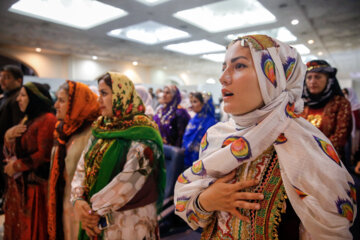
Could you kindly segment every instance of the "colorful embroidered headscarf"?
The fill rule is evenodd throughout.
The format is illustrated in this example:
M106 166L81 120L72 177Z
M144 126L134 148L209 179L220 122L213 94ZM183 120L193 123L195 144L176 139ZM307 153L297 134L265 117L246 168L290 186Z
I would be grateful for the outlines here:
M328 75L327 86L326 84L325 88L322 93L314 95L315 94L311 94L306 85L306 80L304 83L303 97L305 105L314 108L323 108L335 95L343 96L341 89L336 76L337 69L330 66L326 61L322 60L313 60L307 63L307 72L313 72L324 73Z
M97 100L98 96L90 90L90 88L85 84L67 80L68 90L68 101L66 115L63 121L58 121L56 125L55 136L56 143L58 146L53 159L49 180L49 196L48 231L50 239L63 239L64 237L62 221L63 203L65 180L63 176L65 167L66 145L71 136L82 131L87 127L90 127L91 123L100 115L99 108L99 104Z
M167 104L159 109L154 117L154 121L158 124L160 132L162 137L166 139L170 136L170 126L172 121L176 116L176 111L180 106L181 99L181 95L179 90L175 85L171 85L169 86L165 86L164 89L167 88L172 92L173 97L171 101Z
M184 219L193 229L198 226L195 222L200 220L194 212L185 211L187 204L193 204L198 194L218 178L227 174L242 165L245 171L249 171L249 165L268 148L274 146L280 166L282 180L288 197L295 211L305 228L311 235L313 239L351 239L350 227L356 214L356 201L354 193L354 182L327 137L303 118L298 118L297 114L301 112L303 108L301 97L304 78L306 68L296 50L288 45L264 35L251 35L236 39L244 46L249 45L265 106L261 108L240 116L233 116L229 122L217 124L209 129L203 138L201 145L200 159L194 162L193 166L180 175L176 184L174 200L176 206L176 213ZM226 232L226 224L231 216L225 212L216 212L218 226Z
M185 166L191 166L194 161L198 160L199 157L200 143L203 136L206 133L207 129L214 125L216 123L215 114L215 109L211 95L209 95L205 101L203 106L200 112L195 115L189 122L186 128L185 135L184 133L182 146L185 150L185 155L184 160Z

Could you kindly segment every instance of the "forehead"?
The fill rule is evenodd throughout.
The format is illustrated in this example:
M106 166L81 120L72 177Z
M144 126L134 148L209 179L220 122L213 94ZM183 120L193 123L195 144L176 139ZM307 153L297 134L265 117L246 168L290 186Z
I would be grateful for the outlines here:
M61 89L57 92L57 96L60 97L68 97L68 95L64 89Z
M226 61L230 61L232 59L240 56L244 56L245 57L249 60L253 59L252 58L251 54L250 49L249 47L245 47L241 46L241 42L240 41L236 41L235 43L229 46L227 50L225 55L225 59Z
M324 76L325 77L328 75L326 73L318 72L309 72L305 75L310 76L314 76L319 77Z
M111 91L111 88L106 84L105 80L100 80L98 84L99 91L101 89L110 89Z
M13 77L12 73L7 71L2 71L1 70L0 75L8 77Z

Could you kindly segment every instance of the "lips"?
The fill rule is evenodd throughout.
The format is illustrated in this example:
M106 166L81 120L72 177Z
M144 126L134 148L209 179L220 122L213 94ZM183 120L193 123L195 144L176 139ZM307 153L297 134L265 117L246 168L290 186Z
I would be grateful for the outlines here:
M226 89L222 89L222 94L223 98L228 97L230 97L234 95L233 93Z

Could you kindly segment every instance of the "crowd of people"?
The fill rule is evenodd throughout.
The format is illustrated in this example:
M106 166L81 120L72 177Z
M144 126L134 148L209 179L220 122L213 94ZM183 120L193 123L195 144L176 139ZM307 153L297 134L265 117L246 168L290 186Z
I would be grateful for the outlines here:
M5 214L4 239L160 239L158 215L162 211L166 176L163 145L184 148L184 172L179 176L175 186L174 201L175 213L194 230L202 227L202 239L356 239L360 237L356 200L359 188L360 166L360 103L353 88L341 89L336 76L336 69L323 60L314 60L304 64L296 50L288 45L265 35L252 35L237 38L228 45L220 78L223 100L222 105L226 120L220 121L215 115L215 107L210 93L192 92L184 97L177 86L169 85L157 91L136 85L122 73L108 72L97 79L97 94L85 84L68 80L56 90L56 99L52 99L48 86L34 82L23 83L23 74L18 66L5 65L0 71L0 85L3 92L0 102L0 146L2 210Z

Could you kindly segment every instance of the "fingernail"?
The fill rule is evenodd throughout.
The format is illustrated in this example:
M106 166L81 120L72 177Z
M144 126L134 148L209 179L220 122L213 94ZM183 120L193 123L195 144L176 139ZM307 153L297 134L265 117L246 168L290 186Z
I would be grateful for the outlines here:
M260 204L257 204L256 206L256 210L259 210L260 208Z
M262 194L260 197L260 199L264 199L264 195Z

